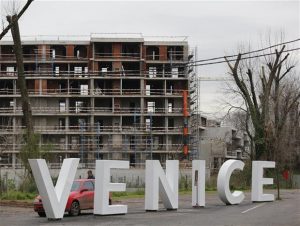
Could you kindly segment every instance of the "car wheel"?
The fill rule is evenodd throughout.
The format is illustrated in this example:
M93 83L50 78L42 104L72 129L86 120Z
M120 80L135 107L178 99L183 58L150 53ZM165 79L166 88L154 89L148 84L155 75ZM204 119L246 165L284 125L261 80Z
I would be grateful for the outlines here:
M40 218L41 217L46 217L46 216L45 212L37 212Z
M69 213L70 216L78 216L80 213L80 205L78 201L73 201L71 205L71 207Z

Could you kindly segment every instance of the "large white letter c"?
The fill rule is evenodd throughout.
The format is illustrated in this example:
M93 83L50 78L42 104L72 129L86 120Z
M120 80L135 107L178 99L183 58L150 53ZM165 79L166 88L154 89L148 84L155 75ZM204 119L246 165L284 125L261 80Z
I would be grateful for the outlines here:
M217 184L218 193L220 198L224 203L228 205L233 204L238 204L243 201L245 197L243 192L239 191L234 191L232 194L229 187L230 176L235 169L238 169L243 170L245 164L242 161L238 160L227 160L221 167L218 175Z

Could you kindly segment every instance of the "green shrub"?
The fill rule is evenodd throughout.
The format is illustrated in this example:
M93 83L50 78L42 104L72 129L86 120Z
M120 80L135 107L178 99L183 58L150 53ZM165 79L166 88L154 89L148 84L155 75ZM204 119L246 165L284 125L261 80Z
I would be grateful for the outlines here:
M117 197L128 196L128 193L124 191L125 192L113 192L112 195L113 197Z
M131 192L125 192L127 191L121 192L113 192L112 195L114 197L129 197L127 198L131 197L142 196L145 194L144 189L138 189L138 190Z
M144 195L145 193L144 189L138 189L138 190L134 192L134 194L139 195Z
M37 189L34 179L30 177L25 177L27 178L24 178L20 185L19 190L26 193L26 192L29 193L37 193Z
M181 176L179 180L179 190L182 191L190 191L192 188L192 180L186 176Z
M208 191L215 191L217 188L217 175L215 174L213 175L211 175L209 181L210 182L206 182L206 186L205 190Z
M13 179L9 179L8 178L7 183L6 187L7 185L7 190L16 190L16 188L15 181Z

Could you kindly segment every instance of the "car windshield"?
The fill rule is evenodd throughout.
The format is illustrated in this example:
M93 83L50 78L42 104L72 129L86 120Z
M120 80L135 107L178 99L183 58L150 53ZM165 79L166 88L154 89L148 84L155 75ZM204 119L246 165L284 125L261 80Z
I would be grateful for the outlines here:
M72 185L71 191L77 191L78 190L80 186L80 182L78 181L74 181Z

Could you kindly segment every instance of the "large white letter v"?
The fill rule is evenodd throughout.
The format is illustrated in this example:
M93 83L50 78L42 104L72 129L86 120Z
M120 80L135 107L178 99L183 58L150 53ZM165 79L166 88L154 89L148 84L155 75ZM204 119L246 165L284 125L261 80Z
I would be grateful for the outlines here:
M59 219L63 218L64 213L67 202L73 181L76 173L77 167L79 163L79 158L71 158L67 159L64 159L55 188L51 178L50 173L45 160L43 159L29 159L29 163L31 167L36 184L40 195L42 199L43 205L46 215L48 219Z

